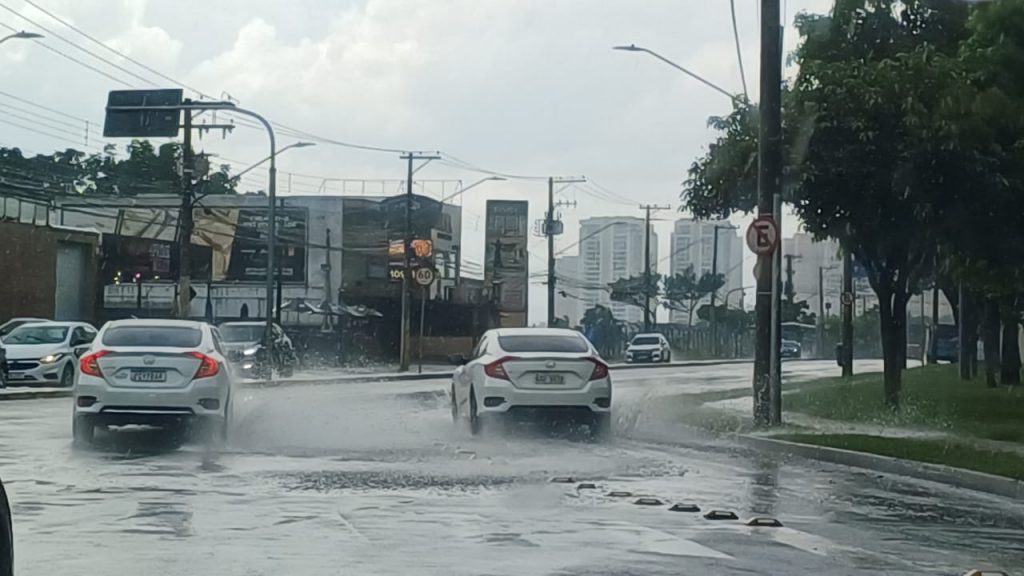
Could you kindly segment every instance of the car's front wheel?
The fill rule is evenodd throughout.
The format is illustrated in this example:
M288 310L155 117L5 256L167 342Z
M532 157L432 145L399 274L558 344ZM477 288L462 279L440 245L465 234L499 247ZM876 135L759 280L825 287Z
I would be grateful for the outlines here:
M76 447L81 448L91 446L93 442L95 429L95 423L91 415L75 415L73 418L73 443Z
M70 362L66 364L61 373L60 382L60 386L65 388L69 388L73 386L74 382L74 367Z

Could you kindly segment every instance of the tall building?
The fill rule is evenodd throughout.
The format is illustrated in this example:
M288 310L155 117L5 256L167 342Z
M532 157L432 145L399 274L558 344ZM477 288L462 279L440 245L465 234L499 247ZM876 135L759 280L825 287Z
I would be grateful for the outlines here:
M645 223L643 218L631 217L597 217L582 220L580 224L579 289L583 311L599 304L609 308L617 319L633 323L643 323L643 309L638 306L611 301L607 286L618 279L641 276L644 272ZM652 230L650 235L651 273L657 272L658 236Z
M555 311L555 318L567 319L569 328L579 326L583 312L583 308L578 287L581 283L580 272L580 257L576 255L557 258L555 262L556 284Z
M724 276L725 283L718 293L719 303L728 296L730 306L739 307L741 302L743 251L743 243L738 232L727 220L711 221L700 221L688 218L676 220L671 238L670 274L674 275L682 272L692 266L698 277L713 270L715 257L714 242L717 227L718 240L717 271ZM671 323L685 323L689 314L685 312L674 310L670 313ZM702 303L710 303L709 295Z

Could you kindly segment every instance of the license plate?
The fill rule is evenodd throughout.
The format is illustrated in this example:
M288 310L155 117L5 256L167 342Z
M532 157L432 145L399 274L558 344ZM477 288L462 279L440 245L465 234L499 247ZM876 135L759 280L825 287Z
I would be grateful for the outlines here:
M535 384L552 385L559 385L564 384L564 375L560 374L542 373L535 375Z
M162 370L131 370L131 380L135 382L166 382L166 371Z

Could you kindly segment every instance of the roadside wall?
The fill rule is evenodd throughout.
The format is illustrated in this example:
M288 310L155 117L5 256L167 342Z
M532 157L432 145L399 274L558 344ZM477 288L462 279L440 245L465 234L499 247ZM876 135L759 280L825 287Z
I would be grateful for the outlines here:
M61 229L9 221L0 221L0 273L3 279L0 283L0 323L12 317L25 316L53 318L55 314L58 289L57 256L59 246L63 243L78 245L83 247L82 277L65 279L77 293L81 303L79 320L93 322L96 315L96 282L98 234Z

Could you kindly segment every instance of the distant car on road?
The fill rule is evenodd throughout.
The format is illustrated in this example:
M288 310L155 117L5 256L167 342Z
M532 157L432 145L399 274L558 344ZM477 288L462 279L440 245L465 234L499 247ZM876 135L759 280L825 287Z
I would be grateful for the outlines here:
M78 357L88 348L98 331L90 324L78 322L56 322L44 321L40 323L25 323L16 328L7 335L3 343L5 362L5 381L9 384L51 384L69 388L73 385Z
M627 347L625 354L627 363L654 362L662 362L667 363L671 361L671 351L669 343L665 337L659 333L649 333L645 334L636 334Z
M133 319L109 322L103 326L89 351L80 360L80 373L74 389L73 434L76 446L92 444L95 427L132 424L157 426L176 433L198 428L211 441L218 442L226 439L231 411L232 372L214 329L206 323L180 320Z
M269 368L273 367L283 377L292 376L297 359L292 341L276 323L272 325L273 350L268 359L263 343L265 322L224 322L217 327L228 359L238 368L238 374L245 377L260 378L267 376Z
M797 341L785 339L781 341L780 354L781 358L786 359L801 358L802 354L802 345Z
M585 423L594 438L610 433L612 388L608 366L599 356L592 344L580 333L572 330L549 328L492 329L485 333L474 351L454 373L450 396L453 422L468 422L471 433L479 434L484 420L509 416L550 416Z

